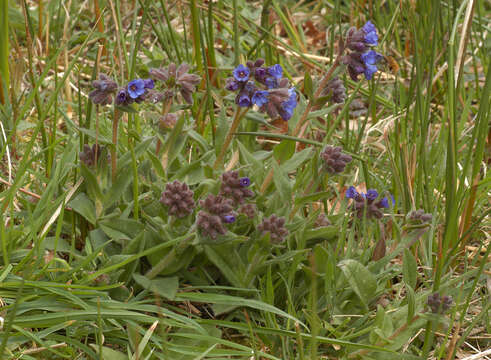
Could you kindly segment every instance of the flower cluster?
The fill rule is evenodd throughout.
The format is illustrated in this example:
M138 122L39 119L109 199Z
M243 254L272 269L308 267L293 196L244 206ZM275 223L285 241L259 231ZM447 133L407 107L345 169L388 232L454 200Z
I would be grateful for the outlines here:
M133 102L140 103L150 98L150 95L154 93L149 91L154 88L155 85L153 79L142 79L138 78L133 80L132 80L124 87L119 90L116 97L115 102L116 105L125 106L132 104Z
M190 67L187 63L183 63L177 67L176 63L170 63L166 68L154 68L150 69L149 73L152 78L161 82L165 85L167 89L165 92L156 94L156 96L160 96L163 98L173 98L179 90L182 97L188 104L192 104L193 102L192 94L195 92L196 86L200 81L201 77L195 74L188 74Z
M102 148L98 144L94 144L91 148L88 144L84 144L83 149L83 151L79 153L79 157L80 161L86 165L88 167L93 167L97 164L96 163L101 157Z
M244 203L245 199L254 195L253 191L247 188L250 186L250 179L247 177L239 177L239 173L236 171L229 171L222 174L221 179L222 181L220 191L220 195L229 198L233 200L235 204L240 204Z
M345 197L353 200L352 209L358 218L362 218L366 214L367 218L381 218L383 215L382 209L389 207L389 200L387 196L379 200L379 195L377 191L373 189L367 190L367 193L358 193L358 192L353 185L347 189ZM391 196L392 203L394 204L395 202L394 198Z
M196 222L198 229L200 229L203 235L211 237L212 239L216 239L219 234L224 235L227 231L227 230L224 224L229 223L233 223L236 219L236 215L233 210L233 200L225 198L221 196L215 196L211 194L204 200L200 200L200 204L203 210L198 213Z
M354 81L358 81L358 75L363 73L368 81L372 78L374 73L378 70L376 64L381 60L382 55L375 51L370 49L370 46L376 46L378 43L378 37L376 29L372 22L368 21L360 30L353 27L348 30L345 43L347 48L352 51L348 54L342 57L342 62L348 66L348 72L350 76Z
M269 217L270 218L265 218L262 223L259 224L257 229L258 229L260 233L264 234L270 232L270 239L275 243L279 243L283 241L288 234L288 230L284 227L285 219L274 214Z
M438 314L442 314L446 312L451 306L453 302L453 300L451 296L447 296L447 295L442 296L438 293L435 293L429 296L428 295L427 304L433 313Z
M250 107L257 105L260 111L269 115L273 120L279 116L286 121L292 117L297 104L297 95L294 87L290 87L289 80L283 77L283 70L280 64L276 64L265 68L263 59L259 59L254 62L248 61L246 65L240 64L233 71L233 77L227 79L226 89L230 91L236 91L237 95L234 102L241 107Z
M95 89L88 95L94 104L109 105L112 101L112 94L117 91L115 99L115 104L121 106L126 106L135 102L140 103L144 101L156 103L169 98L173 98L178 90L185 101L189 104L193 103L192 95L201 78L200 76L188 73L190 67L185 62L178 67L172 62L167 68L151 69L149 71L151 78L142 79L138 78L132 80L126 85L118 90L118 84L114 81L104 74L100 74L99 80L93 81L92 85ZM164 90L158 91L154 89L155 85L154 79L164 83Z
M324 149L320 156L323 160L323 167L328 173L335 174L343 172L347 164L352 161L352 157L349 155L343 153L341 147L335 147L327 145Z
M194 193L189 188L187 184L175 180L174 182L167 184L165 190L161 196L160 201L163 205L167 206L169 215L175 216L179 218L183 218L192 212L195 207L195 203L193 197Z

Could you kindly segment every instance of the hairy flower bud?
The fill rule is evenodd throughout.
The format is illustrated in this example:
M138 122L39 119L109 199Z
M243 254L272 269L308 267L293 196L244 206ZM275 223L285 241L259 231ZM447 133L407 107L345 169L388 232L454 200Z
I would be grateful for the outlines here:
M112 95L116 90L118 86L117 83L104 74L100 74L99 79L92 82L92 86L96 89L89 93L89 97L93 103L103 105L107 105L112 103Z
M352 157L348 154L344 154L341 147L335 147L327 145L324 149L320 156L323 161L323 166L326 171L332 174L335 174L343 172L347 164L352 161Z
M160 201L163 205L167 206L169 215L175 216L179 218L183 218L192 212L195 206L195 203L193 197L194 193L189 188L187 184L175 180L174 182L167 184L165 190L162 194Z
M270 232L270 238L273 243L279 243L283 241L288 234L288 230L284 227L285 219L274 214L269 217L270 218L265 218L261 224L259 224L257 229L263 234Z

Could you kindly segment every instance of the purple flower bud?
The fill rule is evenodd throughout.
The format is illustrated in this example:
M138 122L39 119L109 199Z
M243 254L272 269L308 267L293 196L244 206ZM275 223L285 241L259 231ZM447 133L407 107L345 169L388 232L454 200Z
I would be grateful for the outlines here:
M153 79L147 78L149 79L143 79L144 83L144 88L147 89L153 89L155 85Z
M125 106L129 105L135 101L130 97L130 96L127 89L125 87L118 92L116 96L115 103L117 105Z
M254 67L260 67L265 63L264 59L260 58L256 60L254 64Z
M254 76L256 80L262 83L264 83L267 75L267 71L266 69L262 67L259 67L255 69Z
M231 91L235 91L239 89L239 82L237 81L233 78L229 78L228 80L227 78L227 83L225 87L227 90Z

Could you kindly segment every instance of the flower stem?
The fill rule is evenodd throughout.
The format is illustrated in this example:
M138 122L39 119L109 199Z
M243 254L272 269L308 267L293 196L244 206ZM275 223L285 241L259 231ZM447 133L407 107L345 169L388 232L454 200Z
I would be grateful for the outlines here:
M169 111L171 107L172 103L172 98L173 97L169 98L164 102L162 110L162 116L166 115ZM156 151L156 155L157 157L159 153L161 148L161 143L160 138L157 138Z
M240 107L238 107L235 114L232 124L228 132L219 154L214 164L213 169L217 171L218 167L222 165L225 154L232 140L234 134L237 129L241 119L246 113L248 110L248 108L244 109L246 110L242 112Z
M114 111L113 126L113 136L112 140L113 144L113 147L111 151L112 176L112 179L113 183L115 182L117 173L117 148L118 128L118 124L121 116L121 112L117 109L115 107Z

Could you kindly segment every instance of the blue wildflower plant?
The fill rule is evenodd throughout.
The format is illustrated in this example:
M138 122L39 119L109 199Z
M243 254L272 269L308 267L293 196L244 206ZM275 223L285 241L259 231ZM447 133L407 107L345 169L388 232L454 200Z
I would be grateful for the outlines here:
M227 79L226 89L230 91L237 92L235 99L235 103L240 107L249 108L256 105L261 113L267 113L270 118L275 119L279 117L286 121L292 117L297 104L297 95L295 89L286 78L283 77L283 68L278 64L266 67L263 59L259 59L254 62L248 61L245 65L241 64L236 67L232 72L233 77Z
M377 63L382 59L383 55L370 48L378 45L378 35L374 24L370 20L361 28L357 30L354 26L348 30L345 43L346 48L350 50L350 52L342 57L341 61L347 66L349 75L354 81L358 81L359 74L363 74L367 80L370 80L377 71Z
M358 218L362 218L364 215L368 218L375 218L380 219L383 215L383 209L386 209L390 207L390 203L395 204L395 201L392 195L390 195L380 198L378 191L374 189L370 189L365 193L359 193L354 186L351 186L346 190L345 197L353 200L352 204L352 208L353 212Z

